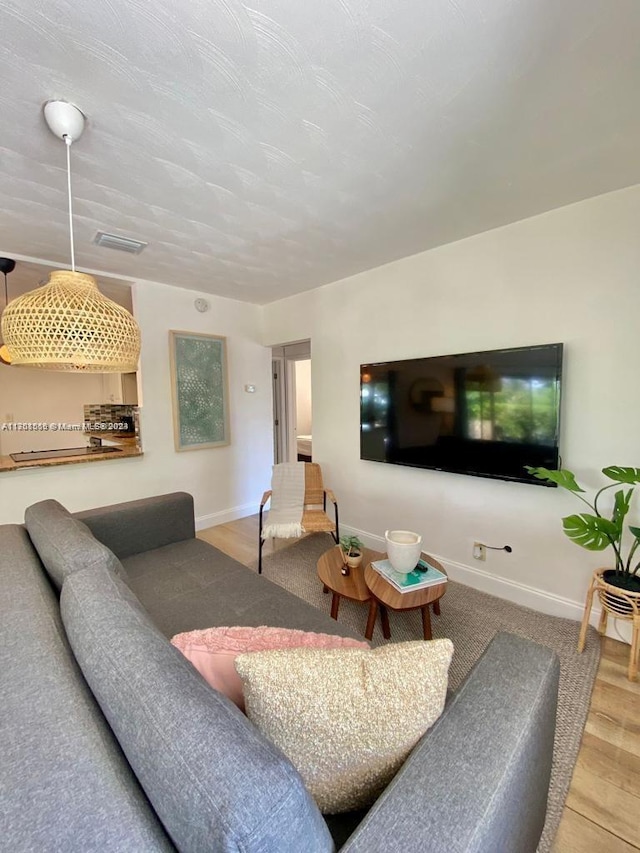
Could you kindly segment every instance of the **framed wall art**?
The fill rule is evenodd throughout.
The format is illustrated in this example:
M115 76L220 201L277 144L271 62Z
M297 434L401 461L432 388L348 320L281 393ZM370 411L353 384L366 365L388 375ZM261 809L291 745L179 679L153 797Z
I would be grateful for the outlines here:
M226 337L172 330L169 334L175 449L181 451L201 449L223 446L230 444L226 341Z

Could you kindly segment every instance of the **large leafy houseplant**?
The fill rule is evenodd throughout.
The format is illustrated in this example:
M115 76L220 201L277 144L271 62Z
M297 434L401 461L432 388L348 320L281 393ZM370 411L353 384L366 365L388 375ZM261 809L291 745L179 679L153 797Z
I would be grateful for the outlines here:
M625 553L625 527L624 522L629 512L635 487L640 483L640 469L620 466L609 466L602 469L602 473L612 482L599 489L591 502L583 496L586 492L576 481L575 475L569 470L551 470L541 467L526 466L528 472L538 479L552 482L573 493L588 506L591 512L570 515L562 519L564 532L575 543L591 551L603 551L611 547L615 555L615 568L605 571L602 576L609 584L634 592L640 592L639 561L635 562L640 544L640 527L628 525L632 538ZM601 512L599 504L602 495L609 490L621 486L614 494L613 510L608 518Z

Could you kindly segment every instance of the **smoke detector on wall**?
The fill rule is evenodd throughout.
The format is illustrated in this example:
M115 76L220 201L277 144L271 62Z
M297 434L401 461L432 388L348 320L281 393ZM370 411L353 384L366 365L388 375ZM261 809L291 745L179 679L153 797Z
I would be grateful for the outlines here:
M194 301L194 305L197 311L201 313L206 313L210 309L210 305L207 299L199 298Z

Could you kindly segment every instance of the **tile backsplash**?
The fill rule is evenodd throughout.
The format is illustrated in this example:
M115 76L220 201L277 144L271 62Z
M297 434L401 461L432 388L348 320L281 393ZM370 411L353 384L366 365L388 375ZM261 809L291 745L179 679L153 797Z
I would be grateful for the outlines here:
M88 404L83 407L85 423L99 424L106 423L124 423L126 419L133 418L136 436L140 437L139 414L138 406L123 404Z

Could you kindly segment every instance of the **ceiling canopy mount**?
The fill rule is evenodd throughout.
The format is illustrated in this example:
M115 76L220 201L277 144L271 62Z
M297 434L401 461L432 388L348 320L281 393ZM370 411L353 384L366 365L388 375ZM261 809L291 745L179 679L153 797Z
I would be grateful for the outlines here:
M61 100L49 100L44 105L44 115L46 123L53 134L66 142L68 138L69 143L77 141L83 133L85 125L85 116L79 108L68 102Z

